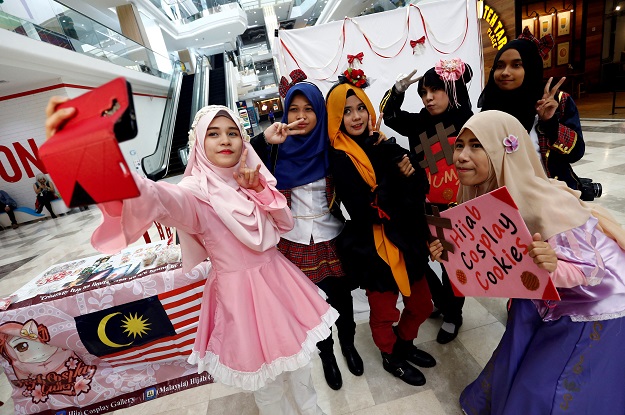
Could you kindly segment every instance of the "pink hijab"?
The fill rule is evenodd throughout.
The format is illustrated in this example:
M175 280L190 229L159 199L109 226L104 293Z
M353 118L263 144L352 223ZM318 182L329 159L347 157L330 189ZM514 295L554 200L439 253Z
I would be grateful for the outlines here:
M247 164L250 169L261 163L262 183L275 189L276 180L264 165L249 143L249 137L236 113L226 107L212 105L200 109L196 115L189 135L190 155L183 179L178 185L189 190L200 200L211 206L224 224L235 236L238 240L252 250L261 251L278 243L280 235L270 215L265 212L251 199L249 190L240 188L232 174L239 169L239 163L229 168L218 167L208 160L203 144L208 127L216 116L226 116L232 119L238 127L244 142L244 149L248 149ZM184 270L188 270L206 259L206 251L198 236L179 231Z

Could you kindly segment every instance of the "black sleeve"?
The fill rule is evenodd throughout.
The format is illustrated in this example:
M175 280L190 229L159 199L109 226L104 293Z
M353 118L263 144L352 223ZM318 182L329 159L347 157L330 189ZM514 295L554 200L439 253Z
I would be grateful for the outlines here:
M351 220L358 222L371 223L381 223L376 210L371 205L375 197L375 193L371 191L369 186L360 175L350 159L344 152L330 149L330 167L333 178L337 196L343 204L349 215Z
M386 92L380 105L380 112L383 113L383 118L385 125L402 135L407 137L414 133L415 126L422 122L420 113L412 113L401 110L401 105L403 104L405 93L397 93L394 86Z

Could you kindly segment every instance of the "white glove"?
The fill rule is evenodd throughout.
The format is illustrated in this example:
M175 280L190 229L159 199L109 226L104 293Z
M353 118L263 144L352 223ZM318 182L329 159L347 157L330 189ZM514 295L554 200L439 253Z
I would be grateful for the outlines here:
M403 74L398 75L397 79L395 83L395 88L398 93L403 93L413 84L419 81L423 77L421 76L414 79L415 80L411 79L417 71L415 68L411 73L407 75Z

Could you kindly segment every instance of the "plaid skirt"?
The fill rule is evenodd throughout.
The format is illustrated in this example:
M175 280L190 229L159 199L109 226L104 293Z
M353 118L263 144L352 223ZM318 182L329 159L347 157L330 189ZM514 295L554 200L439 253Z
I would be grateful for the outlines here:
M280 252L300 269L313 283L317 284L327 277L337 277L344 276L345 274L337 254L336 243L336 238L331 240L313 244L311 236L311 245L305 245L297 243L281 238L277 246Z

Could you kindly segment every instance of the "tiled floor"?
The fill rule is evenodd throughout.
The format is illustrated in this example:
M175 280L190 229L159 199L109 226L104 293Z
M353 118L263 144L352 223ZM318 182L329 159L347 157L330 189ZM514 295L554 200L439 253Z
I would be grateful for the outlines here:
M337 356L344 380L344 387L338 391L331 390L325 383L321 366L317 357L314 362L313 375L321 406L327 414L381 415L412 414L451 415L462 414L456 400L463 388L476 377L487 361L503 333L506 315L504 301L500 299L480 299L468 298L464 310L464 324L457 339L446 346L439 345L435 339L441 320L428 320L423 326L416 341L419 347L433 354L438 362L436 367L423 370L428 381L423 387L414 387L397 380L383 370L379 353L373 343L365 313L358 314L356 345L365 362L365 374L361 377L353 377L348 371L339 350ZM96 207L87 211L74 213L56 219L25 225L16 230L8 229L0 232L0 298L7 295L53 264L95 254L89 243L90 234L99 222L100 214ZM615 214L620 223L625 224L625 121L584 121L587 151L583 160L575 166L576 173L602 183L604 195L597 201ZM209 415L257 415L253 396L218 384L211 384L160 398L144 404L115 412L116 415L166 414ZM0 401L7 402L0 409L0 415L13 414L10 387L5 376L0 374ZM363 300L361 293L356 293L357 300Z

